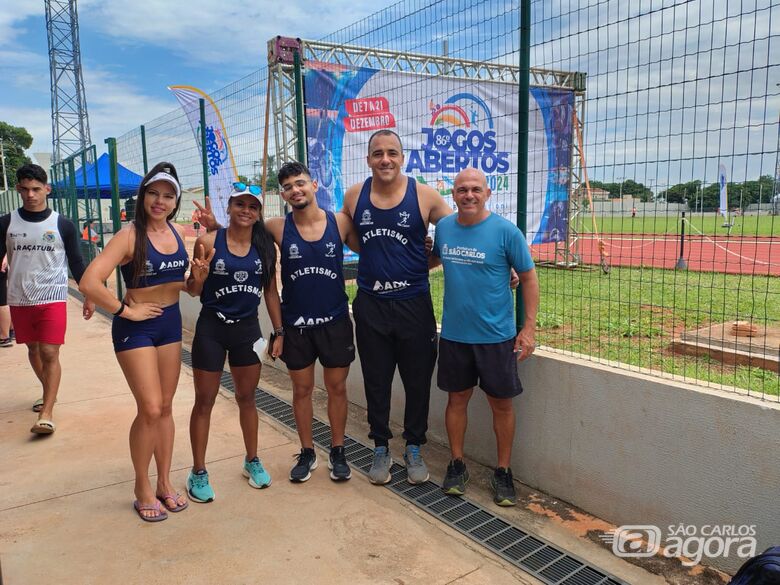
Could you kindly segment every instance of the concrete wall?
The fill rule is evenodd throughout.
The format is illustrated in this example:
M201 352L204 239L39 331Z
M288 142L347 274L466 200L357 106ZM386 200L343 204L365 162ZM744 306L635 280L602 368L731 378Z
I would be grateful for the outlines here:
M776 497L780 480L780 404L649 376L539 349L531 361L519 367L525 391L516 401L518 425L512 465L515 477L526 484L575 505L614 524L650 524L659 526L665 535L668 525L756 525L759 551L780 542L780 498ZM495 462L495 449L491 416L485 398L477 392L470 406L466 451L469 457L489 465ZM444 422L445 394L434 387L432 391L429 438L447 444ZM350 401L365 407L359 360L354 363L347 381ZM403 415L403 387L395 376L391 418L400 425ZM184 327L193 327L199 306L196 299L183 299ZM742 563L737 558L711 560L711 564L732 572ZM264 306L260 311L263 332L271 330ZM284 367L278 360L274 367Z

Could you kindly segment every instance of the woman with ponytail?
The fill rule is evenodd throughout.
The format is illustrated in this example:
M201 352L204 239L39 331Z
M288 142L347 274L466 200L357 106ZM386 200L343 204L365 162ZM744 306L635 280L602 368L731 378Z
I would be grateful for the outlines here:
M210 272L204 283L191 275L188 290L193 295L200 294L202 306L192 346L192 362L196 397L190 420L190 434L194 463L187 481L188 496L194 501L204 503L215 500L205 463L211 412L218 392L226 354L233 380L246 453L242 471L251 487L260 488L271 486L271 478L257 455L258 431L258 417L254 398L261 371L260 359L263 348L258 312L262 292L274 331L271 336L269 353L273 359L282 354L283 336L280 301L275 277L276 255L273 239L266 230L262 214L263 200L259 186L238 182L233 184L227 210L229 225L199 237L196 246L210 262Z
M172 400L178 384L181 360L182 322L178 303L180 291L204 281L208 273L208 261L201 256L192 261L190 281L185 284L185 273L189 263L181 227L171 222L179 209L181 190L176 171L172 164L163 162L154 166L143 179L138 193L135 220L118 232L88 267L80 282L80 291L105 310L113 313L112 336L115 353L137 404L137 415L130 429L130 451L135 473L135 510L143 521L156 522L167 519L167 512L177 512L187 508L187 500L174 489L169 479L175 431L172 415ZM123 300L119 301L103 284L116 268L120 267L127 291ZM152 489L147 470L153 455L157 466L157 489Z

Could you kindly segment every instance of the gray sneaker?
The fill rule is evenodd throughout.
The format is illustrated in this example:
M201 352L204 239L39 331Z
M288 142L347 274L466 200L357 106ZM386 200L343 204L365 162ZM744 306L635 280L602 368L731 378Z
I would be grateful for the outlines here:
M377 446L374 450L372 465L369 471L369 479L371 483L379 485L387 484L391 479L390 469L392 464L392 460L388 448L384 446Z
M429 473L426 465L422 458L419 445L410 444L406 446L404 457L407 473L407 482L413 485L423 483L429 480Z

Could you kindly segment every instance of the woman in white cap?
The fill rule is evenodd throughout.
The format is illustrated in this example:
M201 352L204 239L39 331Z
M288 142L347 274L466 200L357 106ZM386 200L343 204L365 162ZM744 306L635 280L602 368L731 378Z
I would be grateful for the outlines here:
M189 294L200 294L202 306L192 346L192 361L196 398L190 421L190 433L193 455L193 467L187 479L188 496L194 501L205 503L215 500L205 463L211 412L218 392L226 356L231 370L246 454L241 471L251 487L262 488L271 485L271 478L258 456L258 417L255 402L255 392L261 372L260 355L263 349L258 313L262 293L274 331L271 336L269 354L274 358L281 354L283 334L280 302L275 275L276 254L274 241L265 228L262 215L262 195L259 186L238 182L233 184L227 210L230 225L199 237L195 246L202 249L210 262L208 278L202 283L194 273L188 280Z
M138 412L130 431L130 451L135 473L135 494L134 509L143 521L156 522L167 518L167 512L178 512L187 507L186 498L176 492L169 479L174 438L172 402L179 378L181 358L182 322L178 303L180 292L187 287L185 273L189 264L181 227L171 222L179 209L181 190L176 171L172 164L163 162L155 165L143 179L138 193L135 220L119 231L89 266L80 283L80 290L99 306L113 313L112 336L116 356L136 400ZM128 291L120 302L103 284L118 266L121 271ZM192 261L191 284L202 283L208 274L208 260L200 256ZM157 466L157 490L152 488L147 471L153 455Z

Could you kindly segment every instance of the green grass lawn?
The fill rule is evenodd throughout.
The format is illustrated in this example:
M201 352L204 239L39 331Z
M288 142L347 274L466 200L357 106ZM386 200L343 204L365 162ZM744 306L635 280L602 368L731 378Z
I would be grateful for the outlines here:
M730 275L645 268L613 267L608 276L597 270L567 270L539 267L541 299L537 325L537 342L547 346L678 375L691 379L744 388L758 394L780 395L780 375L762 369L742 366L732 367L706 357L686 356L674 353L670 348L671 339L683 331L711 324L751 318L756 325L780 325L780 278ZM440 323L443 291L442 272L431 272L431 287L435 314ZM355 293L355 285L346 287L352 300Z
M679 234L680 228L680 218L676 216L638 216L634 218L622 216L596 216L599 233L669 234ZM780 216L760 215L732 217L733 226L731 230L731 236L780 236ZM686 233L698 233L697 230L707 235L725 236L728 232L727 228L722 227L724 221L722 216L713 213L699 214L693 214L687 213L686 220L696 229L692 230L686 225ZM581 228L581 233L593 233L592 219L589 212L584 210Z

